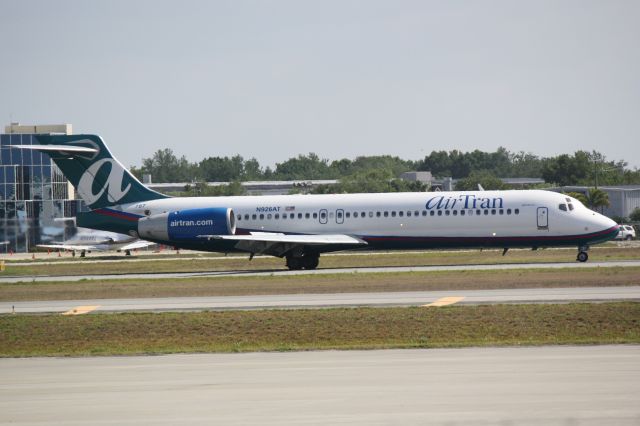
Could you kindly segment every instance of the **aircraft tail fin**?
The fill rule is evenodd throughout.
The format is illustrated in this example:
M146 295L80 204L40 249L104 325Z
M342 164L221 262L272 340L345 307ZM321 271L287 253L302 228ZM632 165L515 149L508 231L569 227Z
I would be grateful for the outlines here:
M116 205L153 200L168 197L146 187L134 176L116 159L112 155L100 137L96 135L81 134L79 135L37 135L36 138L41 145L27 145L13 146L14 148L33 149L47 153L61 170L64 175L73 185L80 196L92 210Z

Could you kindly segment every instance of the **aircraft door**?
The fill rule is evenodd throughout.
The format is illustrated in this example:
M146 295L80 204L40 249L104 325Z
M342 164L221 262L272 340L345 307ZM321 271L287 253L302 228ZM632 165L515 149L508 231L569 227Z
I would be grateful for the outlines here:
M546 207L538 207L537 210L537 225L539 230L548 230L548 208Z
M344 210L340 209L336 210L336 223L339 224L343 224L344 220Z
M327 224L328 218L328 213L326 209L321 209L319 212L319 220L320 224Z

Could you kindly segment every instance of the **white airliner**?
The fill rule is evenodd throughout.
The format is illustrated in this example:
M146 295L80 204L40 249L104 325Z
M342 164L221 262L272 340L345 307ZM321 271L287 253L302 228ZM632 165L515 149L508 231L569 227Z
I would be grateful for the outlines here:
M253 254L266 254L285 258L289 269L315 269L321 253L349 249L410 249L468 247L499 247L506 251L512 247L574 246L578 248L578 261L585 262L590 245L610 240L618 234L618 226L614 221L587 208L574 198L549 191L472 191L456 192L218 197L172 198L146 188L113 157L98 135L37 135L40 145L13 146L17 148L40 150L49 154L92 210L77 215L78 226L129 234L134 237L181 248L221 252L241 251Z
M142 240L138 238L123 234L105 231L101 231L85 228L78 228L78 232L71 239L58 243L37 245L37 247L71 251L73 256L76 256L76 251L80 251L80 257L85 257L87 252L97 251L101 252L106 251L112 251L125 252L126 256L131 256L131 250L148 247L156 244L151 242Z

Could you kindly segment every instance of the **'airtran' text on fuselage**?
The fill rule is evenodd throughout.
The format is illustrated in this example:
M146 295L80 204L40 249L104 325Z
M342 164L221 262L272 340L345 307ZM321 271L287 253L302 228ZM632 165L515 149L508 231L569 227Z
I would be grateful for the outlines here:
M426 210L455 209L453 208L464 209L474 209L503 208L503 197L478 197L472 194L466 194L455 197L442 195L440 196L433 197L426 202Z

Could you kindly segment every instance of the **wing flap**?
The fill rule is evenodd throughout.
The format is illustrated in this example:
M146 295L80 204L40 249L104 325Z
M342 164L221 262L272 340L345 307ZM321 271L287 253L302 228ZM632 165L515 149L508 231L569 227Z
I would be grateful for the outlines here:
M267 254L282 257L288 253L298 248L308 246L316 247L316 250L323 246L334 246L355 247L368 244L365 241L355 237L343 234L328 234L296 235L277 233L269 233L257 232L250 235L199 235L198 238L205 238L211 240L219 240L236 241L235 248L239 250L246 251L255 254Z

